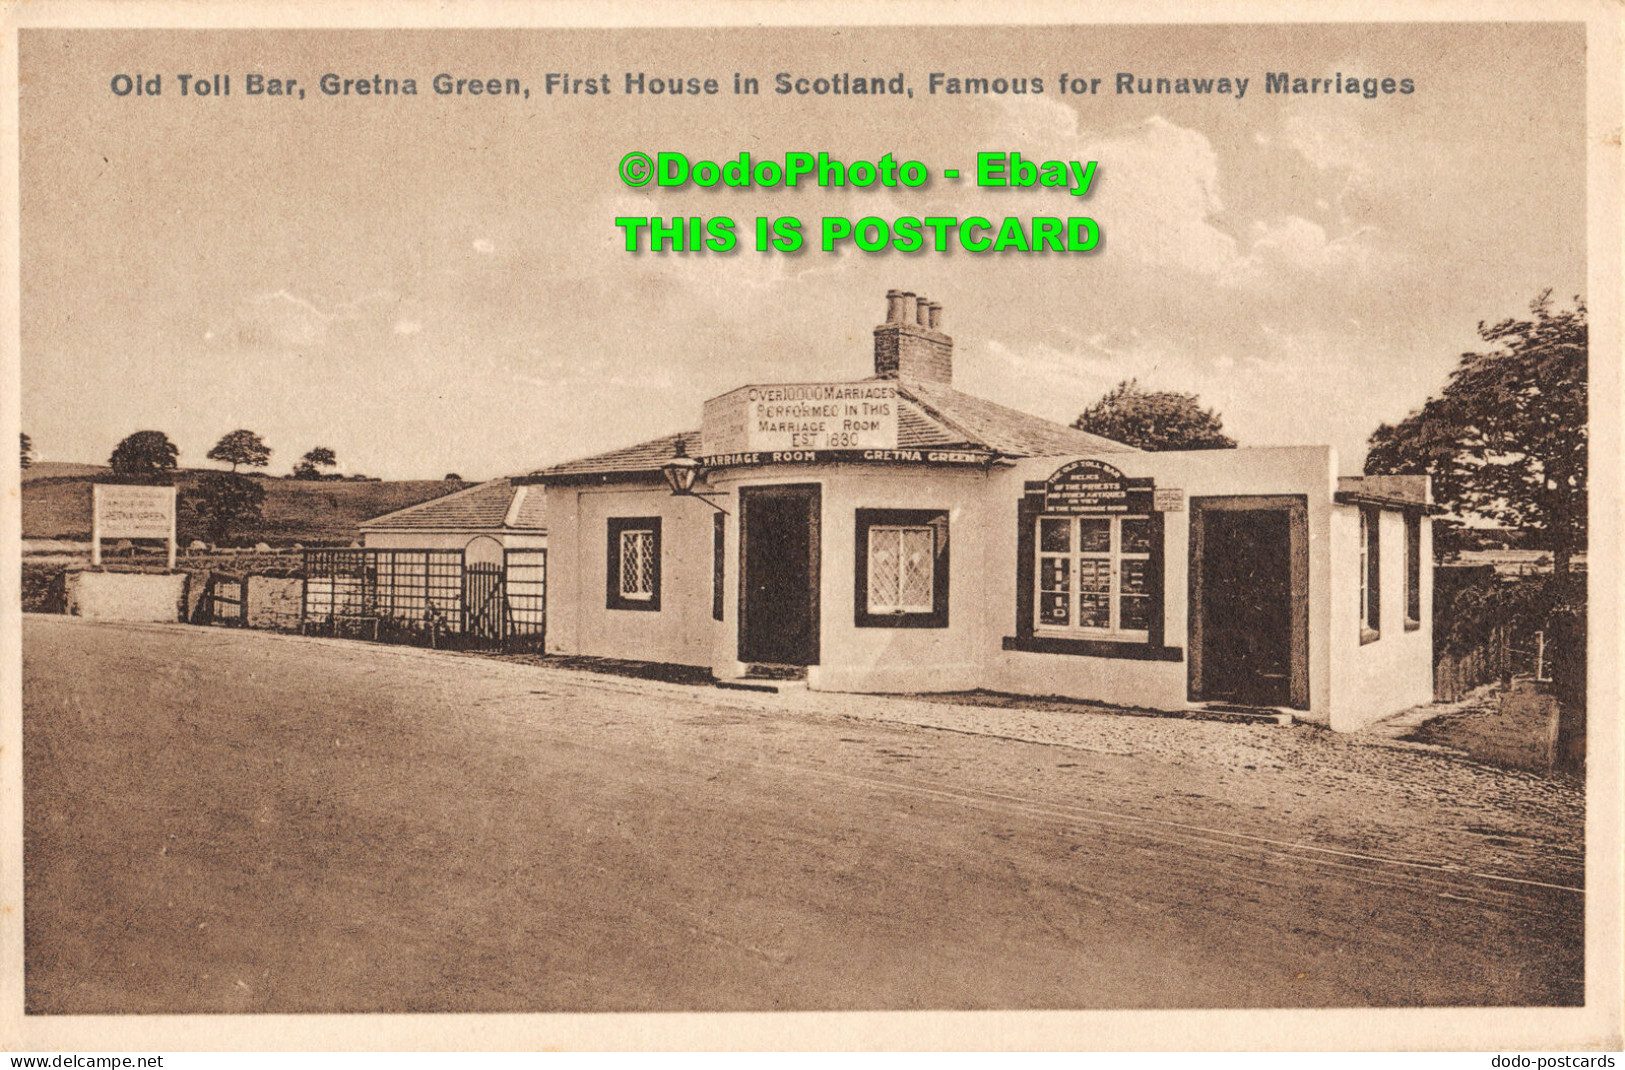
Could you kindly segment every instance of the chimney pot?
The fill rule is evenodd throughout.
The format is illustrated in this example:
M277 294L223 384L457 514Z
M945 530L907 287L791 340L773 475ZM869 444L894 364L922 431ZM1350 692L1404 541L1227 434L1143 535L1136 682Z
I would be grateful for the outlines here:
M900 322L902 315L902 291L895 289L889 289L886 295L887 307L886 311L885 322L891 323Z
M901 295L901 313L900 322L906 324L914 322L917 315L917 303L916 294L904 290Z
M917 300L917 311L916 322L918 326L925 327L929 326L929 311L932 303L926 298L922 296Z
M934 301L930 303L929 316L929 328L933 330L939 330L941 321L942 305Z

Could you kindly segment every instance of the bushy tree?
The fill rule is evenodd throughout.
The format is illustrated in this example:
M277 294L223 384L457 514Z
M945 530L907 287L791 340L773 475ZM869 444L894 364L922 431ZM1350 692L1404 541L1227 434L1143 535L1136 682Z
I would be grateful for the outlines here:
M177 464L179 450L162 431L144 430L135 432L119 442L111 455L109 463L116 478L132 482L144 482L166 485L172 481Z
M27 433L20 433L20 467L27 470L33 462L33 452L31 438Z
M230 464L232 473L236 473L239 466L263 467L268 464L271 451L257 433L244 429L238 429L224 435L206 455L208 459Z
M464 482L463 477L456 473L447 473L444 477L444 481L451 482Z
M201 523L211 540L218 543L224 541L241 522L261 518L266 489L257 481L236 473L208 472L200 477L187 494L186 501Z
M1222 418L1211 409L1204 409L1195 393L1147 391L1140 387L1136 378L1121 382L1077 418L1071 426L1123 443L1152 451L1168 451L1235 448L1237 443L1223 433Z
M1509 318L1493 325L1479 324L1478 332L1491 350L1464 353L1442 391L1396 425L1383 424L1370 436L1364 469L1367 474L1426 474L1432 477L1436 499L1462 514L1486 518L1524 533L1529 546L1551 551L1557 577L1567 579L1572 552L1584 547L1587 531L1588 425L1588 334L1586 306L1577 296L1571 308L1553 309L1548 289L1534 299L1527 318Z
M307 452L293 469L293 478L304 480L320 480L327 477L320 471L321 467L336 467L336 454L331 448L317 446Z

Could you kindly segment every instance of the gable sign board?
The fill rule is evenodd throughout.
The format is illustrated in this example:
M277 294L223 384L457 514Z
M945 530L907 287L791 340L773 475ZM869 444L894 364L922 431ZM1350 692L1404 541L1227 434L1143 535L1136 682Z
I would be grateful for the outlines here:
M1149 478L1130 478L1110 464L1091 459L1070 462L1052 474L1044 484L1045 512L1072 515L1108 515L1118 513L1149 513L1153 504L1153 480Z
M706 455L803 450L895 450L898 445L898 394L895 382L867 381L846 383L749 385L704 402L701 452Z
M176 525L176 488L134 485L94 484L92 490L92 560L94 565L100 565L100 543L105 538L135 539L139 538L168 540L169 568L174 568Z

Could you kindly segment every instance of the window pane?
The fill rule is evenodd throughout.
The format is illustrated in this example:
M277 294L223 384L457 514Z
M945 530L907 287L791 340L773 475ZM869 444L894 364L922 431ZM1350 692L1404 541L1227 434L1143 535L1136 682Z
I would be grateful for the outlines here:
M1083 552L1110 553L1110 541L1111 519L1106 517L1079 519L1079 549Z
M1120 612L1121 621L1120 628L1127 630L1149 630L1149 617L1150 599L1143 595L1130 595L1126 594L1122 597Z
M902 571L899 583L901 607L908 609L930 611L933 599L933 531L928 528L902 529L899 533L901 539Z
M1046 518L1041 521L1040 534L1040 549L1045 552L1069 552L1071 548L1070 530L1072 524L1068 519L1054 518Z
M640 532L630 531L622 531L621 536L620 592L624 595L631 595L638 592L637 580L639 567L639 540Z
M1144 517L1131 517L1121 519L1121 552L1130 554L1151 553L1151 521Z
M1132 594L1145 594L1148 589L1147 584L1149 573L1149 561L1128 559L1121 562L1121 590L1125 595Z
M645 530L629 530L621 532L621 552L620 591L623 597L636 598L651 598L654 590L654 571L655 565L653 532Z
M888 611L897 607L899 583L898 529L871 527L869 531L869 604L871 609Z
M1041 593L1039 600L1039 624L1050 626L1067 626L1070 622L1069 602L1070 596L1064 593L1047 593Z
M1070 558L1051 558L1047 557L1040 560L1040 590L1065 592L1070 590Z
M1082 627L1106 629L1110 627L1109 594L1081 594L1080 598L1078 626Z
M652 595L655 587L654 578L655 561L653 532L639 532L640 555L638 589L641 595Z
M1084 559L1079 561L1079 590L1085 592L1110 593L1110 562L1105 560Z

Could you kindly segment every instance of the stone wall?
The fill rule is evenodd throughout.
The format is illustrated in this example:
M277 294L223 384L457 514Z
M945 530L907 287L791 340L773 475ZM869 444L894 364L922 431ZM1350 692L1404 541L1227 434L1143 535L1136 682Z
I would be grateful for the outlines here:
M96 620L176 622L185 619L190 577L186 573L156 574L86 571L71 571L64 577L66 610L68 614Z

